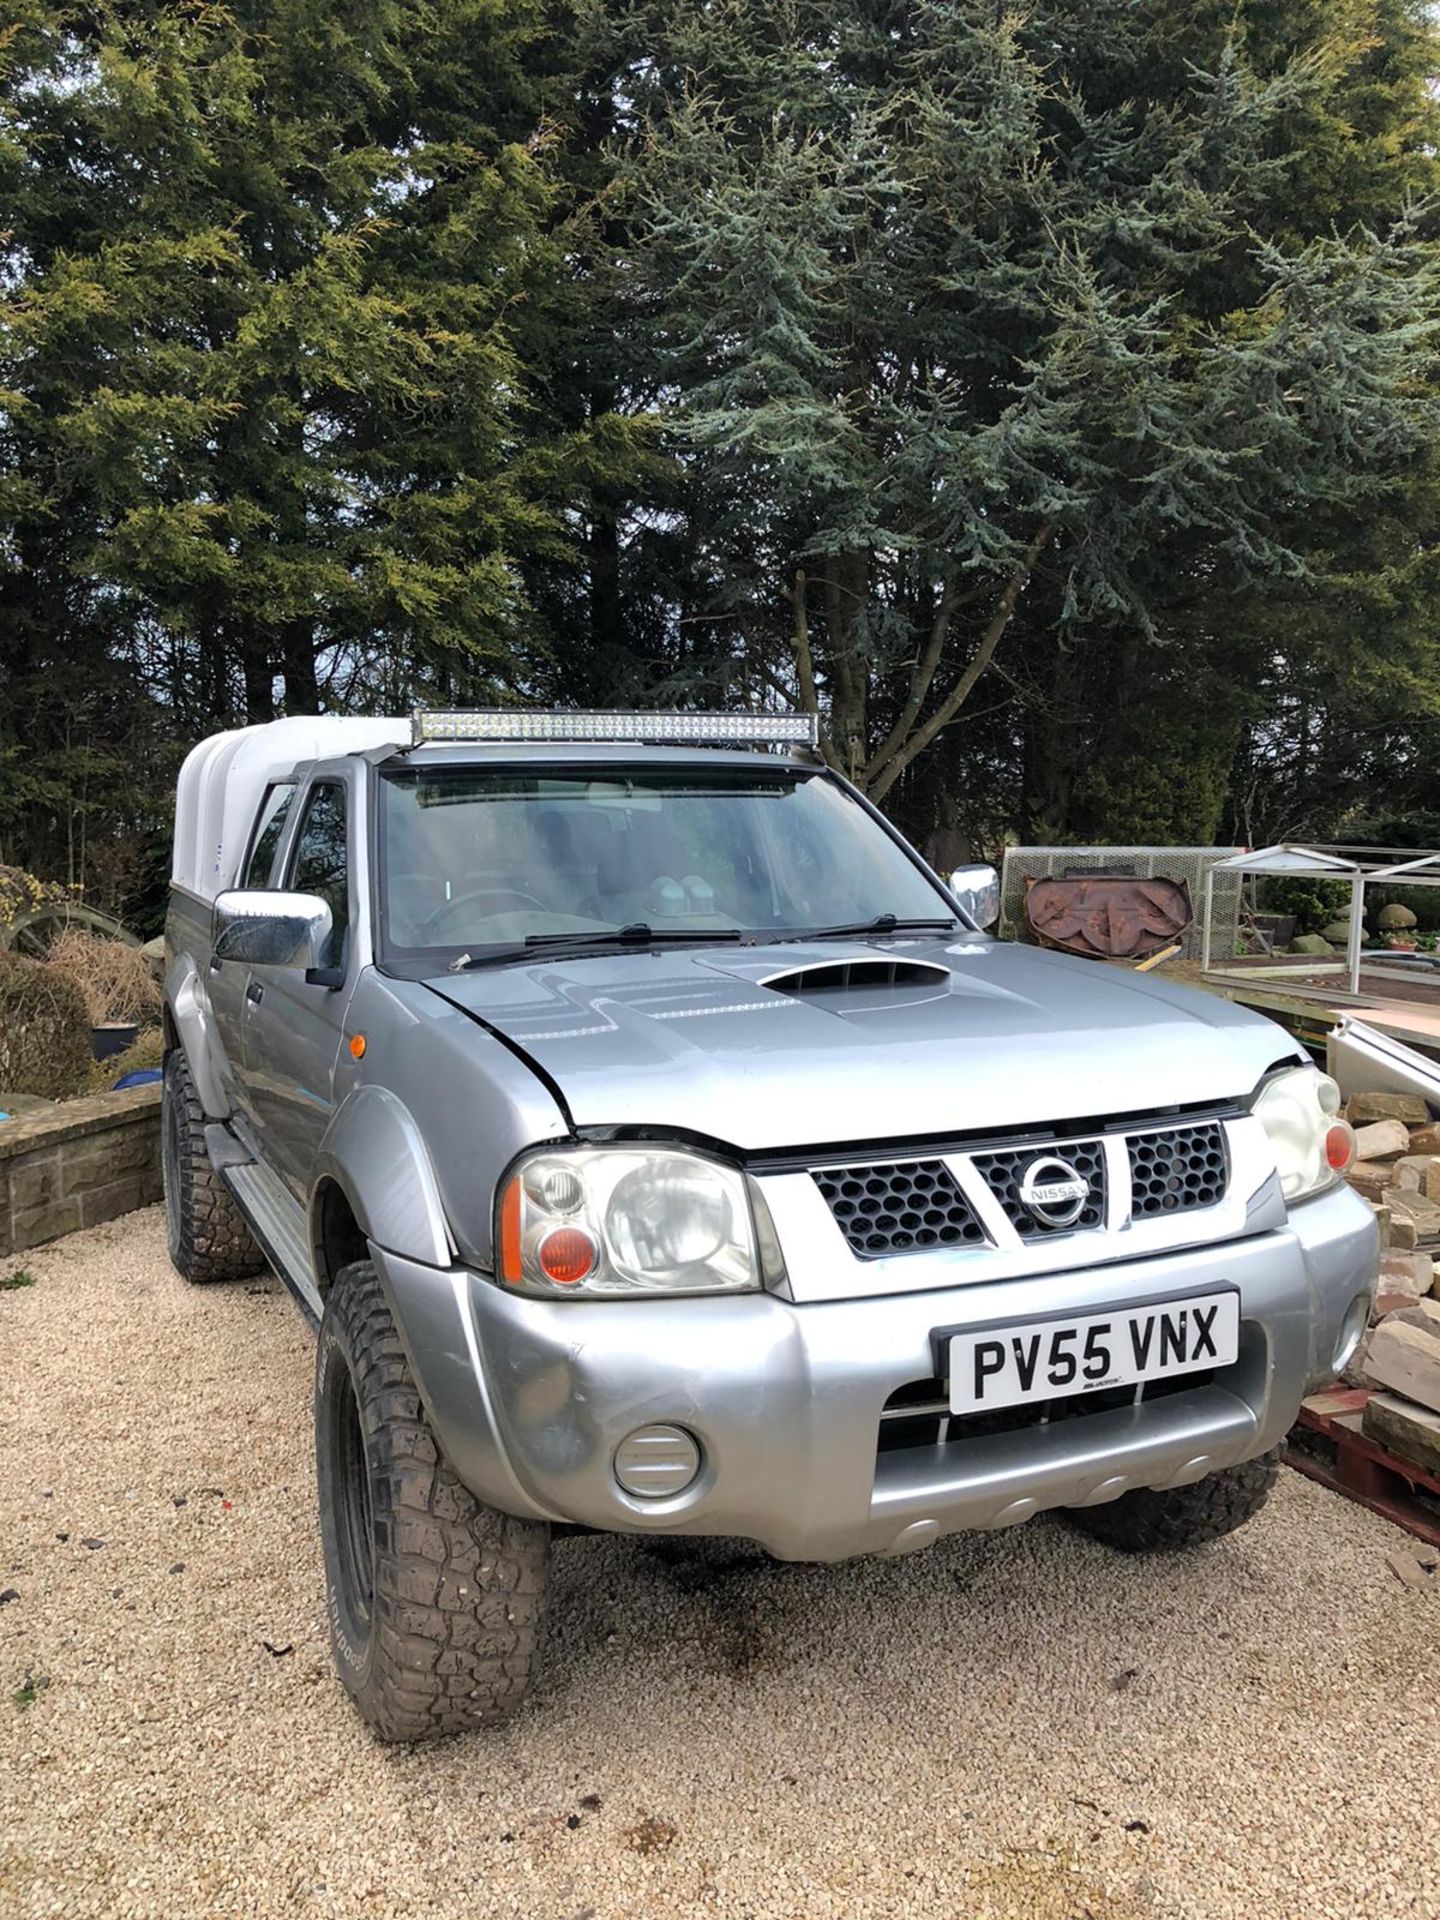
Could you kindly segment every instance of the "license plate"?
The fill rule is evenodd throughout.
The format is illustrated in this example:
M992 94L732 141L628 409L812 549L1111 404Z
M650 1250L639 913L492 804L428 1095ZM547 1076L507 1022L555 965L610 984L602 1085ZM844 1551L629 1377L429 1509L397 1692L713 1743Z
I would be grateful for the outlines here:
M1232 1289L1186 1299L956 1333L947 1342L951 1412L966 1414L1146 1382L1231 1364L1239 1357L1239 1295Z

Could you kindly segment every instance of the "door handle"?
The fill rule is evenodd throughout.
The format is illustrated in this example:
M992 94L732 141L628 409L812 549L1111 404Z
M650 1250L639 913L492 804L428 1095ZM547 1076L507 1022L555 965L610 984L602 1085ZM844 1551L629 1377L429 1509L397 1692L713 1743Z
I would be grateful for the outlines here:
M247 985L245 995L247 1001L257 1005L263 1000L263 985L252 981Z

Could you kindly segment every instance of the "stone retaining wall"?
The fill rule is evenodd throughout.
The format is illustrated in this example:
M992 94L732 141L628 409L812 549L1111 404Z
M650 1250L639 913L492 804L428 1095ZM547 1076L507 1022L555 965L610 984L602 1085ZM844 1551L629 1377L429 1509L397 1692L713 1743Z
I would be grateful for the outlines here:
M49 1110L0 1123L0 1256L19 1252L79 1228L106 1221L162 1198L158 1083L61 1103Z

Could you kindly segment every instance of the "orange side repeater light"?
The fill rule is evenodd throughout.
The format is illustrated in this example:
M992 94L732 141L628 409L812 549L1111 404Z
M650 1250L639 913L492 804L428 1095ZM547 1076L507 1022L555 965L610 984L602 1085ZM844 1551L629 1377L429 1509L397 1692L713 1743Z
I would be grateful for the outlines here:
M502 1279L510 1283L518 1283L523 1277L521 1242L521 1180L517 1177L512 1179L504 1193L501 1209L501 1233L500 1262Z
M349 1049L353 1057L358 1060L364 1057L367 1047L367 1041L365 1035L361 1033L355 1033L349 1041Z

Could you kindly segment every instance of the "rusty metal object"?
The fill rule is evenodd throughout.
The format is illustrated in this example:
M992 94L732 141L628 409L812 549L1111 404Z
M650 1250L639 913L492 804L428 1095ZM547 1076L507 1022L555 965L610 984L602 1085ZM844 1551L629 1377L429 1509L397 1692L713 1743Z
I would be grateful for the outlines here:
M1154 954L1175 941L1194 920L1187 884L1164 877L1138 878L1132 875L1083 874L1026 880L1025 919L1032 934L1039 943L1089 958L1134 959Z

